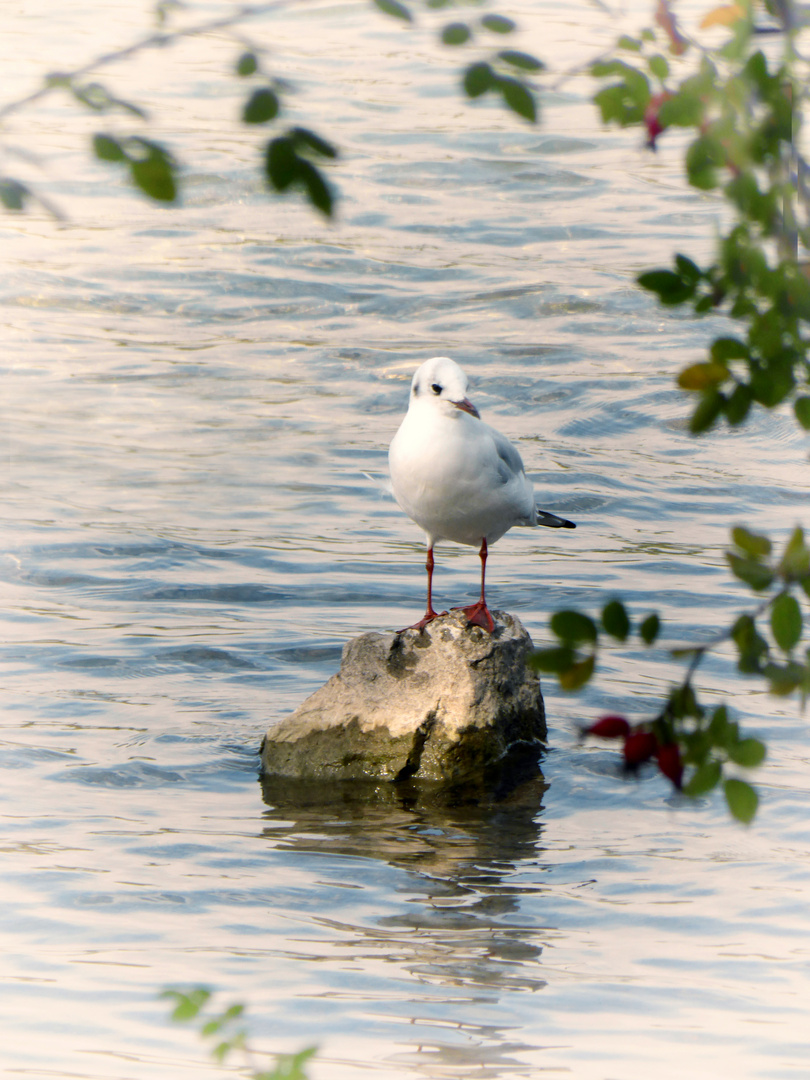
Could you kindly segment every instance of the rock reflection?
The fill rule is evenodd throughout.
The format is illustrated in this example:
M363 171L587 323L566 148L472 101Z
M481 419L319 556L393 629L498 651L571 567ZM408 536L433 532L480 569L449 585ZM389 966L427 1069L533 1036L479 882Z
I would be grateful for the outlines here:
M370 895L356 905L357 917L346 916L347 906L319 912L316 920L344 961L353 970L374 971L381 961L387 971L386 982L398 986L398 993L368 1000L362 1010L372 1025L383 1020L390 1035L381 1051L385 1069L397 1075L436 1078L468 1075L472 1068L480 1078L531 1075L527 1062L538 1049L522 1042L523 1026L514 1013L515 997L545 987L540 960L547 931L521 909L523 899L542 890L537 884L541 836L540 814L546 785L535 754L476 789L410 783L305 782L267 778L263 781L268 839L290 850L348 859L341 875L344 885L366 889ZM385 882L383 906L374 908L375 874L366 860L378 860L399 873L394 893ZM391 1023L402 1023L401 1036L390 1039ZM333 994L356 997L347 986Z
M430 876L437 902L442 894L497 889L506 895L509 890L504 879L522 859L536 859L541 829L537 819L542 807L542 797L547 787L535 754L527 759L513 758L482 784L455 787L425 782L403 782L296 780L274 777L262 777L263 798L270 808L264 818L274 823L267 836L297 850L380 859L392 865Z

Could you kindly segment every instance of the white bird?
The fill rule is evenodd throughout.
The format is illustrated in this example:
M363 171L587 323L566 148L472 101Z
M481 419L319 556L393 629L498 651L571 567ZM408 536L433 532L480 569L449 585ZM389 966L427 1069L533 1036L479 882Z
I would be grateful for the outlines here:
M433 548L442 539L478 547L481 561L481 596L477 602L463 609L469 621L493 632L495 626L485 600L485 573L488 548L514 526L575 528L574 523L536 508L532 483L527 477L520 454L505 436L482 421L477 410L466 395L468 381L464 371L450 358L436 357L422 363L412 379L409 409L389 448L389 468L394 496L401 509L425 531L427 546L427 603L425 616L411 628L420 630L439 615L432 607Z

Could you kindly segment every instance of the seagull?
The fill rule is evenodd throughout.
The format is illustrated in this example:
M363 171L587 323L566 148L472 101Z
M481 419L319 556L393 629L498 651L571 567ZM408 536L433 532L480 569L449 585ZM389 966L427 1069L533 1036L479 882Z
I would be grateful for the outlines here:
M527 478L520 454L504 435L482 421L477 409L466 396L468 381L462 369L449 357L435 357L422 363L412 379L409 409L389 447L389 470L395 499L403 511L425 531L427 547L427 602L425 616L410 629L420 630L440 615L432 607L432 586L435 544L444 539L479 548L481 567L481 598L475 603L462 609L469 622L493 633L495 625L485 600L485 576L488 548L514 526L563 528L574 529L575 523L537 508L531 481Z

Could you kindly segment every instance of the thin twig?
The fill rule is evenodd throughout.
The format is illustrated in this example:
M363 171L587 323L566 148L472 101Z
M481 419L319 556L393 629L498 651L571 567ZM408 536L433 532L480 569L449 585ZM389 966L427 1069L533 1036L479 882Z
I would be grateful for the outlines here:
M9 116L41 100L56 89L61 88L61 83L49 80L66 80L70 82L92 73L98 69L127 58L141 51L165 47L185 38L200 36L233 26L248 19L282 9L291 5L296 0L272 0L266 3L242 5L228 15L215 18L189 27L166 32L160 31L149 34L126 47L106 53L70 72L61 72L48 76L44 85L24 97L0 107L0 123Z

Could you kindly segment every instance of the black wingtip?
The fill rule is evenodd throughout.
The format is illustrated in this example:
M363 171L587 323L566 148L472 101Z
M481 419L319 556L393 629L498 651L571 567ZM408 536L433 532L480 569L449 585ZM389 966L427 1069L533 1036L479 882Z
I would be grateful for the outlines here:
M551 513L537 508L537 524L543 526L553 528L563 528L572 529L576 528L576 524L567 519L562 518L557 515Z

